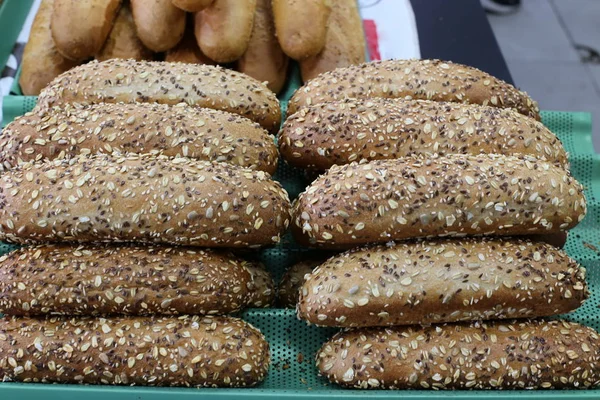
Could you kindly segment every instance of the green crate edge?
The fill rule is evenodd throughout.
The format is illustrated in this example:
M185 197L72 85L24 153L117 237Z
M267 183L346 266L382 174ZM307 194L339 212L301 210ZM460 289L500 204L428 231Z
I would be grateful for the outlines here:
M3 38L0 41L0 72L4 69L26 18L33 3L33 0L4 0L0 7L0 38Z

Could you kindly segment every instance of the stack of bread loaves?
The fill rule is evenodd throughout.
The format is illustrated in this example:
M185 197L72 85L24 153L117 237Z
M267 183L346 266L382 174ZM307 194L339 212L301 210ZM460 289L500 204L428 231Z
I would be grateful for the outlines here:
M0 140L0 155L3 171L0 180L0 239L27 245L0 258L0 312L10 316L0 321L0 375L5 381L197 386L251 386L263 380L269 367L269 347L260 331L240 319L223 316L253 305L269 305L273 286L259 265L244 261L228 252L197 247L252 249L278 243L290 220L290 204L286 191L269 176L276 169L278 153L270 132L279 126L280 112L277 98L263 84L245 75L211 66L113 60L88 63L63 74L41 92L36 109L7 125Z
M334 336L317 354L317 367L326 378L343 386L361 388L535 388L588 387L600 384L600 340L591 328L564 321L536 319L578 309L588 296L585 269L548 241L554 242L585 217L586 204L581 185L570 175L566 154L559 140L540 122L537 104L514 87L472 67L434 60L393 60L342 68L319 76L297 91L289 103L290 115L279 134L280 151L289 164L322 173L297 199L292 210L292 230L297 242L313 247L350 250L328 259L305 278L299 294L297 316L315 325L351 328Z

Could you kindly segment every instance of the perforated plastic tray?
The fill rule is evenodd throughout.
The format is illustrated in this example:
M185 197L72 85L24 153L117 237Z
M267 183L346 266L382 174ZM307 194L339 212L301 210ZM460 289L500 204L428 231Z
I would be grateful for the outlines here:
M0 5L0 72L2 72L20 32L22 26L27 16L33 2L33 0L3 0Z

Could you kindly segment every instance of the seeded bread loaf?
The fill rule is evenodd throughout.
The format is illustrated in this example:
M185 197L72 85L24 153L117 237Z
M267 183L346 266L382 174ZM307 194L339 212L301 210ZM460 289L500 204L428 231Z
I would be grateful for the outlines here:
M368 99L352 99L318 104L302 108L296 113L287 118L279 134L279 143L282 156L293 166L318 170L325 170L336 164L340 165L359 160L390 159L411 155L496 153L509 155L526 154L564 165L568 164L567 155L558 138L541 123L509 109L456 103L397 99L372 98Z
M329 101L342 100L346 98L367 98L378 97L431 100L488 105L505 108L513 108L522 114L540 120L538 104L526 94L509 84L473 67L437 60L386 60L372 62L338 69L325 73L298 89L290 100L288 107L288 114L292 114L302 107Z
M128 241L214 247L255 247L278 243L289 222L289 201L286 191L261 170L257 172L223 163L190 160L185 158L170 159L163 156L133 155L122 157L96 155L69 160L29 163L0 175L0 239L20 243L76 241L81 242L117 242Z
M492 155L451 155L431 158L407 157L390 160L378 160L362 164L353 163L342 166L334 166L314 181L298 198L293 209L292 231L298 243L327 248L346 248L361 244L434 236L551 234L570 229L585 217L586 203L582 187L565 169L531 157Z
M153 102L174 105L184 101L190 105L221 110L241 115L261 124L266 130L273 131L278 129L281 117L279 103L275 95L259 82L243 74L215 66L113 59L100 63L93 61L62 74L43 90L38 99L38 107L47 108L67 103L118 103Z
M269 346L261 332L242 320L230 317L182 316L183 317L61 318L33 319L16 317L0 319L0 380L26 382L99 384L149 386L241 387L253 386L265 378L270 364Z
M214 0L172 0L173 5L185 11L190 12L197 12L211 5Z
M17 249L0 257L0 312L8 315L27 316L47 314L76 315L107 315L116 314L139 315L166 314L228 314L244 308L249 294L248 285L251 281L251 277L242 260L229 254L195 248L177 247L156 247L97 245L72 246L66 245L41 245Z
M96 59L102 61L114 58L142 60L150 60L154 57L152 51L145 47L137 35L136 29L129 3L125 3L121 8L117 15L110 33L101 51L96 55Z
M502 322L477 322L469 324L451 324L423 327L418 326L359 329L340 332L322 347L317 355L316 362L321 374L333 382L346 387L365 389L506 389L592 388L600 383L600 346L598 333L591 328L567 321L517 320Z
M0 162L4 168L9 169L27 161L72 158L80 154L121 152L126 153L159 153L170 157L181 156L202 160L224 162L271 173L275 172L278 160L278 151L273 139L260 125L240 116L221 111L187 106L184 102L174 106L148 103L120 104L103 103L90 105L68 104L48 109L35 109L7 125L0 136Z
M544 243L517 239L471 239L444 240L435 242L424 241L386 246L381 245L355 249L329 259L308 275L302 287L298 307L298 317L319 326L356 327L405 325L497 319L542 317L569 312L581 306L589 295L585 277L585 270L563 252Z
M304 283L305 275L311 273L315 267L321 264L324 260L306 260L295 264L285 272L278 287L277 297L279 306L285 308L296 308L300 293L300 289Z
M136 29L138 36L144 45L155 52L162 52L173 48L182 38L185 30L186 22L186 13L172 4L171 0L130 0Z
M263 308L268 308L273 304L275 297L275 285L272 277L263 264L256 262L246 262L245 265L249 272L251 278L249 282L248 289L247 303L248 307Z

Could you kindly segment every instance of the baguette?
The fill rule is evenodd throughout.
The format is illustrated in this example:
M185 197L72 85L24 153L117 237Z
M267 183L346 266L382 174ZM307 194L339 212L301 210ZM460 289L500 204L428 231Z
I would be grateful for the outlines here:
M245 265L249 272L251 277L248 288L247 304L249 307L262 308L268 308L273 304L275 297L275 285L272 277L263 264L254 262L247 262Z
M190 105L221 110L241 115L261 124L266 129L270 131L278 130L281 116L279 103L275 95L259 82L238 72L228 70L215 66L113 59L100 63L94 61L73 69L59 76L43 91L38 99L38 107L47 108L66 103L117 103L154 102L173 105L183 101Z
M246 50L237 63L237 69L241 72L250 76L262 82L267 82L267 87L272 91L276 93L280 92L284 86L286 79L289 60L281 48L275 35L271 5L271 0L257 0L254 22L251 37Z
M283 308L296 308L300 293L300 289L304 282L306 275L311 273L315 267L321 264L324 260L305 260L295 264L286 271L283 276L279 285L277 296L279 306Z
M0 175L0 239L16 243L55 242L71 241L82 242L127 242L160 243L214 247L256 247L278 243L289 222L289 202L287 194L280 184L271 180L269 175L261 171L256 172L222 163L189 160L185 158L169 159L163 156L131 155L124 157L95 155L88 158L32 163Z
M210 6L195 14L195 33L198 44L204 54L219 63L227 63L239 59L247 49L251 36L256 6L256 0L245 0L241 2L237 0L215 0Z
M325 44L321 52L316 55L300 61L301 79L305 82L312 79L325 72L339 68L364 63L366 60L365 37L361 18L356 0L336 0L330 16L327 22L327 29L326 33Z
M48 314L77 315L106 315L117 314L140 315L165 314L225 314L239 311L245 306L249 292L247 285L252 281L243 261L229 254L208 250L180 247L100 246L41 245L33 247L20 248L0 257L0 312L8 315L29 316Z
M306 0L302 1L294 0L272 0L272 6L277 37L283 51L290 57L296 60L302 60L311 56L315 56L322 51L325 45L327 29L327 24L331 9L330 0Z
M121 8L115 19L114 25L101 51L96 55L96 59L102 61L114 58L142 60L150 60L154 57L152 51L145 47L138 37L130 6L126 3Z
M406 157L393 160L378 160L363 164L354 163L342 166L335 166L315 180L297 199L293 212L292 232L299 243L326 248L346 248L361 244L435 236L551 234L570 229L585 217L586 203L582 187L565 169L530 157L487 155L457 155L432 158Z
M423 327L398 327L359 329L340 332L322 347L317 356L317 366L321 373L331 381L345 387L367 389L530 389L592 388L600 383L600 349L598 333L591 328L567 321L518 320L502 322L481 322Z
M84 1L62 0L54 0L53 14L51 20L51 26L52 36L58 50L64 57L76 61L81 61L91 58L101 50L111 30L121 4L121 0L90 0Z
M196 41L192 24L191 25L188 20L188 27L187 27L183 37L177 45L165 53L165 62L177 62L193 64L198 64L215 65L215 62L202 53Z
M37 109L20 117L5 127L0 138L0 161L5 169L12 169L21 163L37 160L68 159L81 154L118 152L125 153L151 153L174 157L183 156L201 160L225 162L243 167L274 173L278 163L278 151L272 137L260 125L240 116L220 111L186 106L185 102L174 106L145 103L129 104L95 104L91 105L67 104L47 110Z
M568 165L567 155L558 138L541 123L509 109L500 109L493 107L429 101L375 98L371 99L353 99L319 104L304 108L287 118L279 134L280 151L286 161L296 167L323 171L336 164L340 165L361 160L390 159L412 155L431 155L492 153L510 155L525 154L561 165Z
M302 286L298 308L298 317L319 326L356 327L406 325L497 319L542 317L569 312L581 306L589 295L585 279L585 270L563 252L544 243L517 239L470 239L458 240L454 239L435 242L417 242L385 246L381 245L355 249L329 259L310 274Z
M198 12L212 4L214 0L172 0L173 5L185 11L190 12Z
M25 45L19 83L23 95L30 96L35 96L39 94L41 90L57 76L66 71L76 66L78 63L66 58L59 53L53 41L50 27L53 8L54 0L42 0L32 25L28 41Z
M171 0L131 0L131 7L138 37L146 47L155 52L162 52L170 49L177 45L182 38L184 34L186 23L186 13L172 4Z
M375 97L417 99L488 105L504 108L514 108L520 113L540 120L538 105L524 92L520 91L513 86L473 67L439 60L386 60L372 62L338 69L325 73L298 89L290 100L287 113L292 114L304 106L348 98L371 98Z
M270 363L269 346L261 332L249 324L237 318L222 317L183 316L178 318L170 317L60 318L34 319L13 317L0 320L0 379L4 381L120 385L208 387L242 387L253 386L265 378Z

